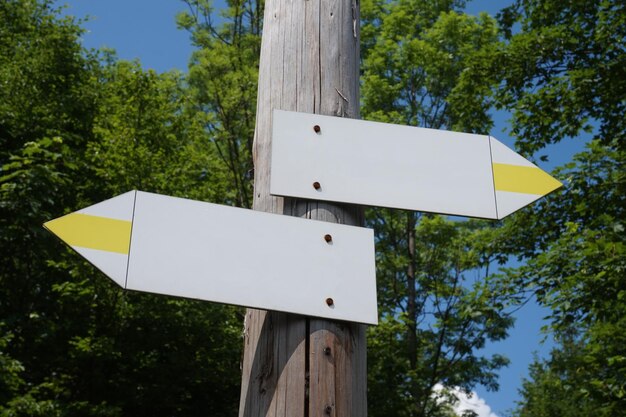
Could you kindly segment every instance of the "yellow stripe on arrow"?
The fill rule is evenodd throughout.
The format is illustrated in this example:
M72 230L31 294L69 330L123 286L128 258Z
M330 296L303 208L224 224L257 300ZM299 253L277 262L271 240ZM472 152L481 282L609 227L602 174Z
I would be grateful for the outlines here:
M45 223L44 226L66 243L72 246L80 247L124 254L129 254L130 239L132 222L78 213L72 213L60 218Z
M562 186L561 183L542 170L536 167L512 165L508 164L493 163L493 168L495 187L496 191L504 191L528 194L545 195Z

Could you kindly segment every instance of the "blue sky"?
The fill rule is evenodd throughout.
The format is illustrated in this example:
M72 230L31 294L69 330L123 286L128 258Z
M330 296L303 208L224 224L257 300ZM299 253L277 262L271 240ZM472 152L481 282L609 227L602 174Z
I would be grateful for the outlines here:
M64 13L82 18L89 16L89 20L82 25L88 31L82 39L86 48L113 48L120 59L131 60L138 59L144 68L162 72L175 69L185 72L190 55L193 50L187 33L176 29L175 15L186 8L185 4L178 0L59 0L56 4L69 6ZM516 324L507 340L486 346L485 353L503 353L510 358L512 365L500 372L500 392L488 392L480 386L476 390L479 397L483 398L489 407L483 406L483 411L489 408L500 417L506 415L505 411L512 408L519 397L518 392L522 378L526 376L528 364L532 361L535 352L544 357L549 351L550 343L541 344L540 327L544 324L542 319L548 312L531 303L518 312ZM570 160L573 153L581 149L583 144L569 141L563 144L552 146L545 151L549 156L549 164L540 164L543 169L549 170ZM485 11L493 15L502 7L510 4L511 0L474 0L468 3L467 12L473 15ZM513 148L513 141L506 133L508 114L497 111L494 115L495 126L491 134ZM483 416L494 417L486 411Z

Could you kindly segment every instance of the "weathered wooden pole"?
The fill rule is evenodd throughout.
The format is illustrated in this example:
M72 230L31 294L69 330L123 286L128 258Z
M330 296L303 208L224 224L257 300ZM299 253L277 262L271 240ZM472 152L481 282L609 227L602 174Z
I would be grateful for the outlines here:
M269 194L272 109L280 109L353 118L359 118L359 0L267 0L265 4L264 24L260 64L254 154L255 176L254 209L263 211L304 217L317 220L355 225L362 224L362 209L357 207L274 197ZM242 387L239 417L271 416L280 417L366 417L366 357L365 326L351 323L335 322L289 314L248 309L246 313Z

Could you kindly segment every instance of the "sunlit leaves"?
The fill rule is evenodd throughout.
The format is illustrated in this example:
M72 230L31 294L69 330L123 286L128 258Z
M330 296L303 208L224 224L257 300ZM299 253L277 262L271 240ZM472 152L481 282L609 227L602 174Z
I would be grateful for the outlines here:
M230 187L235 194L228 203L244 207L250 207L252 202L251 181L253 176L252 147L254 132L257 92L258 64L260 47L263 6L262 0L233 0L227 2L227 6L218 16L208 0L185 0L189 10L178 15L177 20L180 27L190 32L193 44L198 48L192 55L189 70L189 92L193 100L193 105L197 110L208 114L203 126L215 147L218 156L226 166Z
M623 115L626 109L626 82L624 60L624 40L626 36L626 10L624 4L610 1L574 2L520 0L501 12L500 19L505 29L509 34L510 42L502 59L502 67L505 83L500 93L500 98L508 107L513 108L513 133L521 150L532 153L542 148L547 144L557 142L568 137L575 137L581 129L589 129L595 122L599 126L597 138L605 144L612 146L623 146L625 128ZM512 35L512 26L518 22L522 30Z
M528 260L522 268L507 271L503 281L535 293L539 302L551 308L550 327L559 343L546 361L538 361L531 370L531 380L525 382L518 415L573 416L591 414L603 416L622 413L625 405L626 379L625 351L626 313L623 291L626 286L626 235L624 231L626 200L626 157L624 153L626 90L624 71L624 47L626 8L620 1L572 2L519 0L502 12L500 18L510 41L503 56L505 82L499 96L502 104L513 111L512 129L520 149L532 153L551 143L567 140L581 140L582 135L592 138L585 150L555 173L567 183L565 189L511 218L505 225L502 249Z

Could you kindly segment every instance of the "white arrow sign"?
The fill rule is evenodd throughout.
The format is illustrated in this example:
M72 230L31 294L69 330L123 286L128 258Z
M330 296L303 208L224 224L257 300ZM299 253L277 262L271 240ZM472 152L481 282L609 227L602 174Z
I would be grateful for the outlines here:
M132 191L119 196L48 222L44 226L125 289L177 296L334 319L376 324L377 320L374 244L373 230L266 213L136 191Z
M489 136L420 128L309 114L275 110L273 116L273 129L270 192L276 195L386 207L492 219L501 219L560 187L561 183L495 139Z

